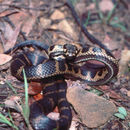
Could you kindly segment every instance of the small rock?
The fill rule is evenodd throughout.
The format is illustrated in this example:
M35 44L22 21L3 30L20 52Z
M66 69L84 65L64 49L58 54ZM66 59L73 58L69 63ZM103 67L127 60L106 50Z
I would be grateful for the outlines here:
M64 32L68 33L72 38L73 36L73 39L76 39L77 37L73 29L67 20L62 20L58 25L58 29L63 31Z
M70 103L71 103L78 114L81 120L87 127L92 128L97 127L105 123L116 111L116 106L111 102L110 102L107 100L92 93L88 92L81 88L75 87L71 88L69 88L67 94L67 98Z
M52 14L50 18L53 20L65 19L63 18L65 18L64 14L60 11L59 10L55 10L53 14Z
M72 119L71 125L69 129L70 130L77 130L77 129L76 126L77 128L77 123L76 119Z
M46 19L42 17L41 19L40 17L40 21L41 25L44 29L49 27L51 24L51 20L50 19Z

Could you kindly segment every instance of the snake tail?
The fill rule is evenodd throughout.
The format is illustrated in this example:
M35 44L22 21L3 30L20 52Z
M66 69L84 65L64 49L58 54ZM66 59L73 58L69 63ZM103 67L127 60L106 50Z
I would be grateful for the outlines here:
M30 118L32 125L35 130L52 130L56 128L58 130L68 130L68 127L69 129L71 123L72 117L70 106L70 105L67 101L66 97L66 93L67 85L65 81L63 80L57 80L59 81L54 81L54 83L49 83L44 86L43 92L44 98L34 103L30 106L30 114L31 112ZM56 106L58 106L58 107L60 114L59 120L55 120L51 119L45 115L53 111Z

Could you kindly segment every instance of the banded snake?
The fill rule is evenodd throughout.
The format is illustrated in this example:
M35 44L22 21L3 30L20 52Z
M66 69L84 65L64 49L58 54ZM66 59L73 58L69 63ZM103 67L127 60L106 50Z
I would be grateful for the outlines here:
M23 81L23 75L22 70L25 69L26 76L28 81L32 81L41 82L41 84L44 84L43 92L44 98L34 103L30 106L30 118L33 128L37 130L50 130L56 128L60 130L66 130L69 128L72 118L70 106L66 98L66 92L67 86L65 80L66 79L78 80L77 79L85 81L88 85L101 85L106 83L116 76L118 72L118 61L113 57L108 54L105 50L100 48L94 47L83 46L76 43L67 44L67 43L60 45L54 45L49 47L41 43L31 40L33 41L26 41L16 45L11 49L4 53L10 53L12 50L15 51L26 46L34 46L38 51L34 51L32 52L28 49L18 53L14 56L11 65L11 71L12 75L18 79ZM54 110L57 105L60 112L60 119L57 121L50 119L45 115L49 113ZM97 65L90 61L94 61L102 63ZM39 50L45 51L43 55Z

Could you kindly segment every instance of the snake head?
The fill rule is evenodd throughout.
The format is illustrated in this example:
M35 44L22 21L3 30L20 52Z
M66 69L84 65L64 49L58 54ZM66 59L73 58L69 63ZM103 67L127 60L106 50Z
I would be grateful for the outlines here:
M58 45L60 44L51 46L50 47L48 51L48 54L50 58L51 59L58 60L59 61L67 59L66 58L64 51L63 45Z
M54 45L49 48L48 55L49 55L51 59L57 60L60 61L58 60L62 61L61 60L73 61L76 57L79 51L78 47L77 46L72 44L66 44L68 43L60 45L58 44L59 45Z
M79 50L76 45L70 44L64 44L63 48L64 50L65 55L67 60L74 60L77 55L79 51Z

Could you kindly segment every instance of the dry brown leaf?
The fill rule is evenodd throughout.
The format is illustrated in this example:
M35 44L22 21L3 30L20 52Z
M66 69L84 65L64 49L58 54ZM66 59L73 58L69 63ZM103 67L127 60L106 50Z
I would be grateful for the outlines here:
M0 4L2 1L4 0L0 0Z
M24 22L22 29L22 31L26 34L24 35L28 36L30 32L31 31L36 19L36 17L34 16L28 16Z
M8 50L9 48L12 48L15 44L17 40L17 37L18 37L21 27L22 24L20 21L19 24L14 30L11 27L9 29L11 29L9 30L11 32L4 47L5 48L5 51ZM8 32L6 32L6 35ZM9 27L9 26L8 26ZM8 30L7 31L8 31Z
M22 28L22 30L25 34L27 38L34 25L37 17L40 15L40 11L29 10L29 12L25 12L27 16L25 17L24 22ZM30 1L29 6L31 8L36 8L36 6L40 6L40 4L44 3L42 1L40 2L34 1Z
M6 10L0 13L0 17L3 17L11 14L18 13L18 11L14 10Z
M130 91L128 91L127 94L128 97L130 97Z
M106 12L107 11L111 11L113 9L114 5L111 0L102 0L99 4L99 9L100 7L101 11Z
M119 99L123 100L123 98L118 94L112 90L109 90L109 97L115 99Z
M123 50L121 55L120 64L120 75L122 75L128 72L128 64L130 60L130 50Z
M42 91L43 87L44 86L39 83L35 82L31 82L30 84L29 82L29 87L28 92L30 95L34 95L38 94Z
M95 3L91 3L87 8L87 10L92 10L96 8L96 4Z
M19 105L17 104L20 100L20 97L17 96L13 96L11 97L4 102L4 103L7 108L12 108L18 111L20 111Z
M64 32L68 34L72 37L74 38L72 39L76 39L77 37L74 31L74 30L70 24L67 20L62 20L58 25L57 29L58 27L58 29L63 31Z
M18 27L20 22L22 25L21 30L22 28L22 30L25 34L27 37L28 35L32 29L32 25L33 26L35 21L35 17L31 15L30 15L26 12L22 12L22 11L18 13L10 16L10 19L14 24L17 29L17 25Z
M96 87L96 89L101 91L106 94L111 98L115 99L119 99L123 100L123 98L117 93L110 89L110 87L106 85L102 85L104 86L94 86L95 89Z
M60 12L62 11L56 10L55 10L53 14L52 14L50 18L53 20L56 20L65 18L64 13Z
M0 65L3 65L11 60L13 58L11 56L4 54L0 54Z
M50 27L51 23L51 20L43 17L41 19L40 17L40 22L41 26L45 29Z
M1 3L0 4L4 4L11 5L11 3L14 1L10 0L0 0ZM0 12L4 12L3 11L8 9L10 7L6 6L0 6Z
M117 49L119 45L120 44L116 42L118 41L114 41L107 35L105 35L105 37L103 41L104 44L111 50Z
M21 27L23 27L23 31L28 35L31 30L33 25L35 21L35 19L31 17L28 16L30 15L24 12L20 12L15 14L14 14L10 16L9 15L10 20L15 26L15 28L12 28L9 24L5 23L2 23L0 27L2 31L4 34L4 40L5 38L4 42L6 43L4 47L5 47L5 51L14 46L17 40L17 38L21 29Z

